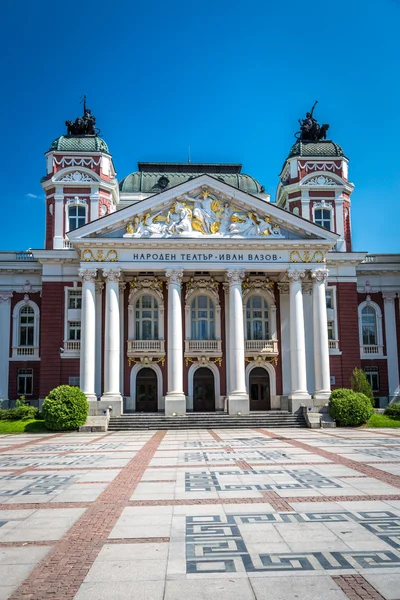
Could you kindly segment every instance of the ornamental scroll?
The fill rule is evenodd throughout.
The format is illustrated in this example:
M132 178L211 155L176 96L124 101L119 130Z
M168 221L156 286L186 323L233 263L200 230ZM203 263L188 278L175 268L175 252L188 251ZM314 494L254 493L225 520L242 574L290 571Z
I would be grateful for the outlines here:
M114 249L109 250L105 255L104 251L100 249L96 251L93 251L89 249L86 249L81 251L81 260L87 262L93 261L96 262L114 262L118 261L118 252Z
M307 250L300 252L302 251L295 250L290 253L290 262L297 263L322 263L326 261L325 255L322 251L318 250L311 255L311 252Z
M223 202L212 195L205 189L198 196L192 197L186 194L180 197L170 207L154 213L148 212L142 216L137 216L126 225L126 232L123 237L138 238L201 237L205 236L239 238L257 238L262 237L281 238L285 237L281 232L278 224L272 222L271 217L267 215L262 216L254 210L246 210L236 207L229 202Z

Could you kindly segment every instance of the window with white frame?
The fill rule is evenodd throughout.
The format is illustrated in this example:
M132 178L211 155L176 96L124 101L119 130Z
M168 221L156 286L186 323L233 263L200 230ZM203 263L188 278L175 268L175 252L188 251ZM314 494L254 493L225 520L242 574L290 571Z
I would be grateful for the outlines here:
M336 299L336 286L331 286L326 288L326 299L327 321L328 339L330 343L329 346L332 353L339 350L338 343L338 324L337 320Z
M80 341L81 337L81 322L79 321L71 321L69 322L68 323L68 341Z
M314 222L324 228L328 230L332 229L331 228L331 210L328 208L316 208L314 211Z
M18 369L17 376L17 394L27 396L33 394L33 369Z
M365 366L364 371L369 382L374 393L379 392L379 371L378 367L371 366L373 367L366 367Z
M72 205L74 206L69 206L68 211L68 222L69 226L68 230L71 231L85 224L86 220L86 207L81 205Z
M68 309L81 309L82 298L82 294L81 290L69 290L68 305Z
M18 330L19 328L18 339L18 346L34 346L35 330L35 314L33 308L30 306L23 306L19 312L19 323Z
M213 301L210 297L203 295L199 295L192 300L191 307L191 340L215 340L215 309Z
M382 314L379 306L368 298L367 300L360 304L358 309L359 321L359 331L361 352L365 359L378 355L382 355L383 351L382 322Z
M256 296L256 295L249 298L246 304L246 324L247 340L269 340L269 328L268 305L265 299L261 296Z
M376 312L374 308L370 306L365 306L362 310L361 315L362 337L363 345L377 345L377 325Z
M159 340L159 309L157 300L151 295L143 295L137 299L135 309L135 331L137 340Z

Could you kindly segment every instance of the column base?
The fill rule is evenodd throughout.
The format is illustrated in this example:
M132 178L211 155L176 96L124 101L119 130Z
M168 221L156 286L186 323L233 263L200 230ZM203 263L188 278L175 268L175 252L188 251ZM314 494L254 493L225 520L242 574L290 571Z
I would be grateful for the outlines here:
M307 392L303 393L293 393L288 396L288 410L293 413L297 412L304 406L309 407L313 407L313 402L311 397Z
M85 394L88 402L91 403L89 402L97 401L97 396L94 394Z
M123 400L121 394L104 394L101 398L98 404L99 409L103 409L110 408L111 416L120 416L123 412Z
M165 416L182 416L186 414L186 396L183 394L167 394L165 397Z
M321 391L319 392L315 392L313 395L313 399L316 400L328 402L330 398L331 394L331 391Z
M228 395L228 413L231 414L238 415L239 413L242 415L249 415L249 398L248 394L244 393L242 394L232 394Z

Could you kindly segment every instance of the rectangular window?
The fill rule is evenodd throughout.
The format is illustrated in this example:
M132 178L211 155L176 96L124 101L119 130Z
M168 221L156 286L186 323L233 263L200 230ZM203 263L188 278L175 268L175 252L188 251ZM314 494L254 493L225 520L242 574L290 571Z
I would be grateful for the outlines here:
M25 396L33 394L33 369L19 369L17 376L17 394L20 395L25 395Z
M365 367L364 370L367 378L371 386L372 390L374 393L379 392L379 371L378 367Z
M79 376L70 376L68 382L68 383L70 386L74 386L79 387L80 383L80 379Z
M327 325L328 327L328 340L333 340L335 339L334 322L332 321L328 321Z
M326 308L329 309L333 309L332 290L326 289Z
M81 338L81 322L79 321L72 321L68 323L68 341L79 341Z
M82 298L82 294L81 290L79 291L71 291L73 290L69 291L69 299L68 308L71 309L81 309Z

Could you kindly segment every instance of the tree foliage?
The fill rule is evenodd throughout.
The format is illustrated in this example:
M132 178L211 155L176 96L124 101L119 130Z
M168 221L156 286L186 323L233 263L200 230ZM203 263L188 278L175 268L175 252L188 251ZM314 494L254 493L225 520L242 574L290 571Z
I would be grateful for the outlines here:
M350 381L350 386L353 391L362 393L369 398L373 408L375 405L374 398L372 389L370 384L364 371L359 368L355 368L351 376Z

